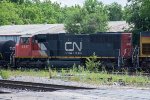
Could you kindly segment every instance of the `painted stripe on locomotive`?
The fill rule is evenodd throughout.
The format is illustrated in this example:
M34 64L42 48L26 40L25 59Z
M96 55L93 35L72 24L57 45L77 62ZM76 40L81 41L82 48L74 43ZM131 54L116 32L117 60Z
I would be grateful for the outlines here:
M25 56L23 57L15 57L18 58L22 58L20 59L26 58L27 59L40 58L38 59L47 58L91 58L93 57L87 56L55 56L43 57L45 56L39 57L35 57L27 56L29 57ZM98 57L100 56L96 57L101 59L105 58L104 59L110 58L108 59L113 59L117 57Z

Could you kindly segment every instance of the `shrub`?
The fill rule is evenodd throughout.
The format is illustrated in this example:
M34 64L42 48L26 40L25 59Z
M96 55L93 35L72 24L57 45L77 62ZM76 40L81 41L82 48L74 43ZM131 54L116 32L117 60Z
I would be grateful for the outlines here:
M8 71L1 70L0 72L0 76L4 79L8 79L9 77Z
M97 55L96 57L95 52L92 56L86 59L86 63L85 63L87 70L92 71L96 71L97 73L98 70L100 65L101 65L100 61L97 60Z

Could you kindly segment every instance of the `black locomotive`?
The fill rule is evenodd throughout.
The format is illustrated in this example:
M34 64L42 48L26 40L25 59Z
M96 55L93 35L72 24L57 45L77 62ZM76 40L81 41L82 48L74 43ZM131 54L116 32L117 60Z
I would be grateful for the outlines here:
M103 62L105 62L103 64L112 66L111 62L112 64L113 62L113 66L121 67L123 62L124 63L124 67L130 60L131 62L132 50L132 34L130 33L116 33L110 32L108 33L87 34L75 35L74 35L63 33L57 34L53 34L47 33L49 34L43 34L29 35L21 36L20 41L16 46L15 51L15 57L16 65L21 65L25 64L24 62L26 61L26 65L31 65L31 63L38 64L37 67L40 63L41 65L39 66L44 66L45 63L46 65L46 61L49 60L49 63L53 66L71 66L74 64L78 64L76 65L82 64L85 62L86 58L91 57L94 53L97 57L99 59Z

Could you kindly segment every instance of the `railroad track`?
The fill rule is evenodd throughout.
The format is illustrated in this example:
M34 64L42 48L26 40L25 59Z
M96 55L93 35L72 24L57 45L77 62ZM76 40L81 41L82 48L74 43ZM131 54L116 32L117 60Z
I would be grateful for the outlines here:
M59 85L52 84L38 83L28 82L18 81L4 80L0 80L0 87L5 88L18 89L23 90L38 91L43 91L44 92L48 91L52 92L50 91L63 90L68 89L72 90L81 89L95 89L93 88L79 87L73 86Z

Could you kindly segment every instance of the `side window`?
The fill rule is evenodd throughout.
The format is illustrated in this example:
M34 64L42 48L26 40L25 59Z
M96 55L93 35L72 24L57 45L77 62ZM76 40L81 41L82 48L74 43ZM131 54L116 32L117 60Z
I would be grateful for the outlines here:
M38 43L38 40L32 39L32 43Z
M29 37L21 37L20 43L23 44L29 44Z

